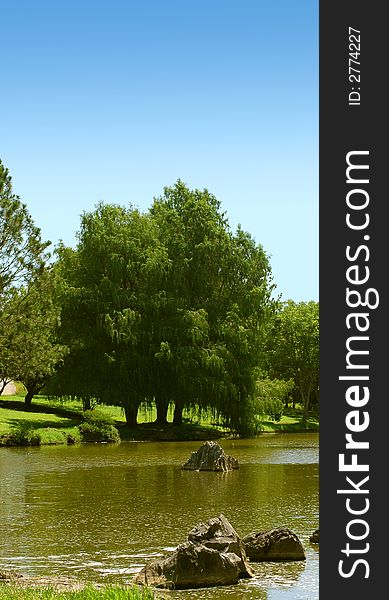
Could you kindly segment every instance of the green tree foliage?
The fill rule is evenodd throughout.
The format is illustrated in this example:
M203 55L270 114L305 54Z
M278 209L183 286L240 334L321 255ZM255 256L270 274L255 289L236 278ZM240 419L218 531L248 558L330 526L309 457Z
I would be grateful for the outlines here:
M42 270L48 257L45 251L50 242L42 242L39 229L35 226L27 208L13 192L11 177L0 159L0 303L4 302L4 296L15 288L26 284L38 273Z
M115 425L114 420L110 417L101 413L97 410L86 410L83 414L83 422L78 427L82 440L88 442L120 442L120 435Z
M286 379L293 379L296 389L300 396L303 407L303 423L306 423L311 399L318 392L319 378L319 304L313 301L296 303L290 300L283 304L269 333L269 352L270 372L271 376Z
M8 382L14 377L14 364L17 357L12 349L16 347L15 335L19 339L24 326L22 313L26 305L25 298L26 294L25 290L29 290L35 280L40 278L49 255L46 250L50 242L42 242L39 229L35 225L26 207L12 191L12 181L8 171L0 159L0 394ZM27 350L24 346L23 351L25 357Z
M268 417L275 421L279 421L281 419L286 401L293 390L295 385L293 380L291 379L287 381L279 379L262 378L257 380L255 395L256 400L255 407L257 414L263 417Z
M16 289L3 314L7 321L7 329L8 335L2 349L2 368L12 379L23 383L27 391L25 398L25 404L30 405L34 395L40 392L47 381L55 372L67 351L66 347L57 342L57 333L60 321L60 308L56 299L56 293L55 272L47 267L27 288Z
M261 358L263 328L266 317L273 307L270 298L272 289L270 266L263 248L255 243L249 234L239 229L234 235L230 230L226 216L221 210L220 202L206 190L190 190L179 180L176 185L164 190L164 195L154 201L151 213L158 227L159 236L164 242L173 268L169 271L166 286L167 299L164 320L158 321L164 326L160 334L163 341L159 352L161 389L175 403L175 422L179 424L183 408L196 407L206 410L210 408L223 417L228 424L242 431L247 425L248 405L255 386L255 370Z
M124 408L129 426L134 426L139 405L150 397L152 381L152 356L153 329L160 302L164 303L163 280L165 271L169 266L165 250L156 237L154 224L148 215L142 215L138 210L100 204L93 213L83 213L77 250L62 247L58 249L58 264L62 287L61 295L62 313L61 340L72 349L50 390L53 393L83 398L86 407L93 398L102 403L117 404Z
M242 229L233 234L216 198L207 191L190 190L179 180L175 186L165 189L162 197L156 199L147 215L136 210L100 204L94 212L83 214L77 249L59 248L59 265L62 281L62 342L70 347L71 351L56 379L57 393L97 399L101 402L116 402L125 408L128 422L134 426L140 403L156 403L159 423L165 422L169 402L175 405L175 422L180 423L183 408L211 409L240 432L248 423L248 406L255 388L256 371L263 349L263 328L267 317L273 309L270 266L265 251Z

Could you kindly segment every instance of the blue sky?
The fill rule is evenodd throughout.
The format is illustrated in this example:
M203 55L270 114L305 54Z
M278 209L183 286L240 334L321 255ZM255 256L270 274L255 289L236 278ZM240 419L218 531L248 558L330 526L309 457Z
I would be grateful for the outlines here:
M283 298L298 301L318 300L318 0L241 0L183 0L39 1L2 1L1 67L2 77L0 156L12 175L14 190L26 204L44 239L74 245L82 211L92 210L99 200L126 205L131 203L146 212L155 197L179 178L193 188L206 188L219 198L234 230L239 222L269 254L277 291Z

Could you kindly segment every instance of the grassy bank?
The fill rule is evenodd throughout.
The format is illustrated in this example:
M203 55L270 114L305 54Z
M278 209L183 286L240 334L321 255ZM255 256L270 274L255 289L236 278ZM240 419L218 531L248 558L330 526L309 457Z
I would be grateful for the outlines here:
M87 426L83 423L85 415L81 403L75 401L63 403L49 399L43 396L37 396L30 407L25 406L24 397L20 396L0 396L0 445L39 445L72 444L87 441L143 440L158 441L202 440L229 437L231 433L206 418L198 422L190 422L189 417L182 426L176 427L169 423L165 428L155 424L155 411L151 410L139 413L139 427L132 430L126 426L124 414L119 406L101 406L91 415L101 415L100 422L96 424L96 432L94 433L92 424ZM263 433L318 431L319 425L317 417L311 415L305 428L301 423L301 408L288 408L279 422L268 420L262 422ZM110 437L106 430L115 425L114 435ZM117 429L118 435L115 439Z
M51 587L30 587L24 588L14 584L0 584L0 600L152 600L156 597L152 591L135 587L115 586L108 586L100 589L90 586L80 590L72 591L58 591Z
M294 408L290 407L290 408L285 409L283 416L279 422L268 420L262 421L262 431L266 433L286 432L290 433L311 432L319 432L319 420L317 414L309 414L305 428L301 423L302 413L302 408Z
M83 411L81 402L74 401L63 403L41 396L37 396L29 408L25 405L23 396L0 396L0 446L11 445L45 445L77 443L84 441L148 440L153 441L205 440L229 435L223 428L206 421L199 423L186 422L181 427L174 427L170 422L165 428L154 423L156 415L154 410L139 412L138 419L139 425L135 430L127 427L123 412L119 406L100 406L90 415L100 415L97 425L97 433L101 433L102 429L114 425L118 435L118 440L114 437L101 439L101 435L86 435L84 419L86 415Z

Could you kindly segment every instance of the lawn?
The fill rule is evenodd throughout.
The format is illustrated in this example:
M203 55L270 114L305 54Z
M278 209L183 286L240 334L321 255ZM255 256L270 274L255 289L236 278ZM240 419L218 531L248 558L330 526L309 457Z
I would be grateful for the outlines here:
M304 428L301 423L302 410L301 406L296 408L286 408L280 421L277 422L273 421L262 421L263 432L267 433L274 432L295 432L295 433L307 431L319 431L319 420L318 415L313 413L308 416L306 427Z
M25 406L23 394L17 396L0 396L0 436L11 433L21 428L30 430L40 435L41 444L61 444L66 443L70 436L75 441L79 436L77 427L83 419L82 402L73 400L68 402L50 399L43 396L37 396L30 407ZM122 440L131 439L144 440L180 440L207 439L228 436L228 432L219 425L214 423L212 417L205 417L201 420L190 420L190 415L186 415L186 423L180 427L174 427L170 424L165 429L154 424L156 413L154 408L139 412L138 417L139 428L135 430L131 430L126 426L124 414L121 408L116 406L99 406L98 411L114 420ZM319 431L319 424L318 417L311 414L304 429L301 424L301 407L285 409L285 413L279 422L268 420L262 421L261 428L262 433L288 432ZM168 416L168 420L172 421L173 415L171 411Z
M27 425L34 429L51 427L62 429L74 428L80 422L80 416L76 413L73 414L60 411L62 410L57 411L55 407L50 410L49 404L45 405L40 402L32 405L31 409L24 409L24 399L17 396L2 396L0 399L0 435L4 433L9 433L17 425L22 421Z
M25 406L23 394L18 396L0 396L0 436L10 434L21 429L29 431L39 435L41 439L40 444L66 444L69 434L74 441L79 436L77 427L83 420L82 402L78 401L63 402L37 395L34 399L30 408ZM188 421L181 427L173 427L170 423L165 429L153 424L157 414L154 408L138 412L139 427L135 430L127 428L123 411L119 406L97 406L97 411L113 419L122 440L153 440L157 441L207 439L225 436L225 430L221 427L211 423L209 419L199 423L192 423ZM174 411L170 411L167 418L172 421Z

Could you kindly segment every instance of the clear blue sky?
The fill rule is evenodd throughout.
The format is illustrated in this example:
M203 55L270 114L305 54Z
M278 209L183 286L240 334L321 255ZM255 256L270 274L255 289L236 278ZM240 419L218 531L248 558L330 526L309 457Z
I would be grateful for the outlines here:
M0 157L12 174L14 190L26 204L44 239L74 245L82 211L92 210L99 200L125 205L129 202L145 211L151 206L152 199L180 178L192 188L206 188L219 198L234 230L239 222L269 254L278 294L296 301L318 300L318 0L184 0L38 1L9 0L1 3L1 106Z

